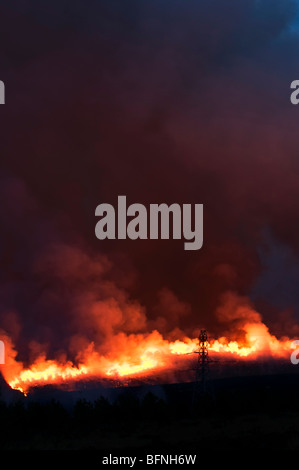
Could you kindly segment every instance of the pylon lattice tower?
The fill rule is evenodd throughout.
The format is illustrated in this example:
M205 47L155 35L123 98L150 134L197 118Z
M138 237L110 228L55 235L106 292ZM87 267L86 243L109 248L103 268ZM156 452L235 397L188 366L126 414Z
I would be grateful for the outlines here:
M198 358L197 363L195 369L196 374L195 379L195 383L193 401L194 403L201 391L204 395L206 393L207 383L209 368L208 342L208 336L206 330L201 330L198 338L199 342L199 349L194 353L198 354Z
M206 390L206 384L209 366L208 345L208 340L207 331L205 330L201 330L201 332L199 336L199 349L198 353L197 376L197 380L201 381L202 386L204 393Z

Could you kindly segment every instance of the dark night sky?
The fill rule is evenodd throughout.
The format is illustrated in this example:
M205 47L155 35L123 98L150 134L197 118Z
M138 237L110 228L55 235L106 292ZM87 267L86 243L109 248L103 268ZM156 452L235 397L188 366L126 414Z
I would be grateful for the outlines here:
M296 3L289 0L263 0L137 1L133 0L63 1L40 2L35 0L5 2L0 0L0 78L6 83L6 105L1 107L0 230L0 327L11 336L22 356L26 357L48 344L51 352L63 350L72 355L75 337L100 343L119 331L138 333L158 328L163 335L192 334L195 328L205 326L214 336L223 333L223 323L215 312L229 293L237 298L250 297L272 332L279 336L299 333L298 257L299 253L299 137L298 130L299 108L290 104L290 83L299 77L298 57L299 37L294 24L297 14ZM196 252L183 251L183 241L98 241L95 236L95 207L102 202L116 204L117 195L127 194L128 203L204 203L204 248ZM225 324L226 334L231 325Z

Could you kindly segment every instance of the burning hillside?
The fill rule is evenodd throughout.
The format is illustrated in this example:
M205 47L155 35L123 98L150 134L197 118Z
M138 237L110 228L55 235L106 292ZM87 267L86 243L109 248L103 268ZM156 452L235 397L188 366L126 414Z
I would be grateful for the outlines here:
M10 387L26 394L31 387L53 384L60 386L70 382L85 380L108 380L115 381L119 379L143 379L164 373L164 377L173 377L183 369L190 370L192 354L198 350L198 340L185 337L183 340L167 341L158 331L147 334L126 336L122 334L115 336L114 343L115 349L110 351L107 355L102 355L96 350L94 342L81 353L76 362L47 359L44 355L40 356L28 367L17 361L13 349L7 350L7 364L2 367L2 372ZM240 361L250 361L286 359L290 361L290 355L292 351L291 340L287 339L280 340L270 334L266 325L261 322L244 324L244 337L243 341L231 340L221 337L208 343L211 358L225 362L228 358Z
M5 363L0 369L10 387L27 392L32 386L90 379L111 380L145 378L163 373L171 381L178 371L191 369L200 328L209 331L210 357L222 360L255 361L283 359L290 361L292 339L299 337L299 305L298 286L299 233L298 109L289 102L289 83L297 77L298 35L293 28L297 18L293 0L262 1L232 0L230 9L223 0L192 2L181 1L126 2L102 0L87 7L84 2L50 2L48 7L31 2L1 2L2 25L2 78L7 86L1 126L0 213L0 339L5 346ZM185 216L191 223L176 227L176 233L184 234L188 240L194 232L187 207L202 205L197 251L182 250L182 240L162 237L162 222L149 226L145 214L142 227L132 215L137 207L175 204L185 208ZM111 237L105 238L106 224L102 220L99 239L96 235L96 208L116 207L119 196L126 196L127 212L119 211L113 218ZM125 233L132 221L134 229L129 238ZM8 24L17 25L13 35Z

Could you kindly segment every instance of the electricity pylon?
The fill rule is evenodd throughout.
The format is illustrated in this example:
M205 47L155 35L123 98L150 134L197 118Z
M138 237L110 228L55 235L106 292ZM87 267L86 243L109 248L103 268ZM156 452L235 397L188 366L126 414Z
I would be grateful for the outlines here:
M193 406L201 392L204 396L206 394L208 374L209 370L209 361L210 363L208 352L208 336L206 330L201 330L198 338L199 342L199 349L194 353L198 354L198 358L197 363L195 369L195 380L193 398Z

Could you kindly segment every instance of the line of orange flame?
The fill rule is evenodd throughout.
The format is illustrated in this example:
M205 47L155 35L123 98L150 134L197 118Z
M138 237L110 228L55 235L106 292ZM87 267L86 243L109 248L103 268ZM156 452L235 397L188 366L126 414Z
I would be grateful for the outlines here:
M98 354L92 344L82 359L76 366L71 362L61 363L41 357L32 364L29 368L25 368L11 357L1 369L2 374L11 388L22 391L25 395L30 387L45 384L59 384L78 379L95 377L100 378L139 377L171 368L175 368L180 357L193 353L198 349L198 340L187 338L171 342L164 339L158 332L156 331L146 336L136 335L130 348L119 353L118 357L111 357ZM270 334L267 327L261 323L248 323L244 329L246 333L246 340L243 345L235 341L229 341L224 337L209 342L209 350L211 355L215 355L243 359L257 359L262 356L268 356L276 358L290 357L292 340L288 339L280 340Z

